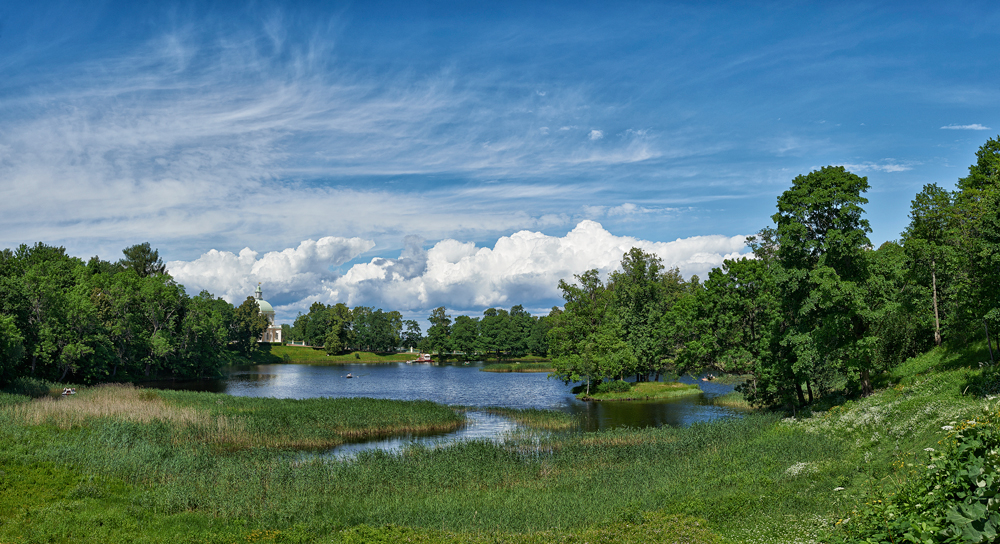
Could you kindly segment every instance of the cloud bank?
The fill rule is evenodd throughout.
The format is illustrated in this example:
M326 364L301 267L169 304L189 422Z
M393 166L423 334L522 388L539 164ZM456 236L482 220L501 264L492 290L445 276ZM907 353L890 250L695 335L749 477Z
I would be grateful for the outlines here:
M445 238L424 250L422 238L408 236L398 259L377 258L353 265L341 275L332 269L375 246L370 240L327 237L317 242L305 241L298 248L268 253L260 258L249 247L236 254L211 250L195 261L167 263L171 272L183 284L221 294L233 303L252 293L256 281L264 281L266 298L288 301L277 306L279 320L290 321L296 312L305 312L314 300L330 304L342 301L350 306L367 305L404 311L426 310L442 305L455 310L480 310L492 306L544 306L560 302L559 279L572 280L574 275L596 267L603 276L618 268L622 255L634 246L659 256L667 267L678 267L686 278L695 273L702 277L724 260L738 257L745 248L744 236L698 236L667 242L656 242L611 234L599 222L584 220L562 237L524 230L499 238L493 247L477 247L474 243Z

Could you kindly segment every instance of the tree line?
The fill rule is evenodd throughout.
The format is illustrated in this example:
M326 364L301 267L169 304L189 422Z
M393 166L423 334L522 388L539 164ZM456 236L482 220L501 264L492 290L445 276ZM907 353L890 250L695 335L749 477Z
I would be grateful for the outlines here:
M329 305L314 301L307 314L300 314L291 326L284 325L284 337L291 341L301 341L313 347L322 347L330 354L352 351L388 352L401 348L417 348L423 352L460 352L468 358L490 357L500 359L525 356L530 353L543 356L548 352L548 317L533 317L522 306L517 305L509 309L487 308L481 318L461 315L452 320L445 307L435 308L427 319L431 324L425 337L417 320L404 320L399 312L359 306L352 309L342 303ZM554 307L553 312L558 313L559 309Z
M291 326L284 325L283 337L289 341L304 342L310 346L324 348L328 354L336 354L345 351L391 352L401 347L415 347L421 338L420 325L414 320L403 320L399 311L386 311L365 306L358 306L351 310L345 303L329 305L314 301L307 314L299 314Z
M632 377L639 381L658 378L664 372L680 373L707 369L751 375L741 389L748 400L757 405L781 405L793 411L836 388L863 395L872 393L874 376L935 345L947 341L963 343L982 336L994 339L1000 323L1000 136L985 143L977 153L977 160L952 192L930 183L912 200L908 226L899 239L873 248L867 234L872 232L863 210L868 181L840 167L826 167L792 179L792 186L778 197L772 224L747 239L753 257L726 261L702 282L696 275L686 282L676 269L665 269L658 257L633 249L624 255L620 268L603 282L595 269L577 275L574 282L559 281L566 309L553 317L549 340L555 375L563 380L587 382Z
M170 277L157 253L147 242L124 249L124 258L114 263L94 257L87 262L67 255L64 248L38 244L0 251L0 384L24 376L57 381L93 382L158 376L193 377L216 376L220 368L252 353L267 323L252 296L237 307L204 291L192 298Z

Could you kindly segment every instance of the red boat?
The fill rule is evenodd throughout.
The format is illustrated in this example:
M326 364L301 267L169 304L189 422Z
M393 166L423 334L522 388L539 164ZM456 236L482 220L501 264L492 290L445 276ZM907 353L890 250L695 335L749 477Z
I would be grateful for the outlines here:
M433 362L430 354L425 353L421 353L418 357L414 362L423 363L429 363Z

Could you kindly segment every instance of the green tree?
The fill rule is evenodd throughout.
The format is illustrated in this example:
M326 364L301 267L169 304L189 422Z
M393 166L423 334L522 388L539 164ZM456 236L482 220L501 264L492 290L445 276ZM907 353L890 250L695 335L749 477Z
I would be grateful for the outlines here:
M258 340L268 325L266 317L261 314L257 302L253 296L248 296L246 300L235 309L233 321L231 327L231 339L238 352L248 357L257 350Z
M416 348L422 338L421 329L419 323L415 320L404 320L403 323L405 329L401 336L402 346L408 348Z
M949 304L941 304L939 285L951 285L947 280L955 262L956 250L959 241L958 216L951 193L933 184L926 184L911 203L910 222L903 234L904 246L907 254L914 264L915 278L919 284L927 287L931 293L931 307L934 323L933 336L936 344L941 346L942 340L940 311ZM946 282L940 282L943 270Z
M442 353L450 349L451 320L451 316L446 314L446 308L442 306L432 310L432 314L427 318L431 325L428 330L427 339L427 347L428 351L435 351Z
M23 343L24 339L17 327L13 316L4 315L0 315L0 383L6 383L16 376L18 366L24 355L25 351Z
M166 273L166 269L165 265L159 257L158 250L153 250L148 242L131 246L123 250L124 258L118 263L125 268L133 270L141 277L147 277L153 275L161 275Z
M559 283L565 302L564 311L552 317L554 322L549 334L550 355L554 369L552 375L566 382L585 382L587 395L593 382L606 378L622 378L636 367L637 359L630 346L625 340L625 330L621 318L614 305L613 294L603 285L596 268L575 276L579 284L570 284L561 279Z
M479 320L468 316L460 315L455 318L451 334L452 347L457 351L463 352L467 360L475 357L479 344Z
M792 186L778 198L777 212L772 218L775 224L776 262L773 267L780 306L769 348L755 368L754 379L743 391L752 402L763 404L785 403L792 410L807 403L805 392L813 399L813 385L837 371L850 372L858 375L864 395L872 391L870 358L857 357L858 345L872 325L858 306L862 300L858 284L866 280L867 269L864 251L870 244L866 234L871 230L862 207L868 201L862 195L869 187L866 178L857 176L840 167L829 166L794 178Z

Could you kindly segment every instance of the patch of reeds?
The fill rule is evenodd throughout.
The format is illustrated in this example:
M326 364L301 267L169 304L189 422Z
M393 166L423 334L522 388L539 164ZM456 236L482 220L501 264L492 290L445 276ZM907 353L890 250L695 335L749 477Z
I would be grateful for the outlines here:
M738 391L733 391L710 399L713 405L746 410L750 410L754 407L747 401L742 393Z
M474 408L478 411L504 416L527 428L552 431L564 431L578 428L579 422L575 417L567 413L555 410L545 410L532 408L524 409L501 407L490 407L486 408Z
M511 363L493 363L485 365L479 370L487 372L510 373L522 373L543 372L552 372L553 368L551 362L529 362L525 363L517 362Z
M589 395L585 392L576 396L582 400L607 401L639 401L660 400L677 396L700 393L700 388L696 385L677 382L639 382L632 385L628 391L616 391L598 392L592 391Z
M114 384L82 389L75 395L64 397L45 397L29 402L12 403L5 409L15 420L27 425L48 424L60 429L89 426L101 420L142 424L159 423L170 428L172 443L195 442L214 445L223 450L235 450L255 448L290 449L328 449L346 442L389 436L445 432L458 429L465 419L447 407L428 402L398 401L362 398L354 399L308 399L304 400L236 397L221 394L143 389L129 384Z

